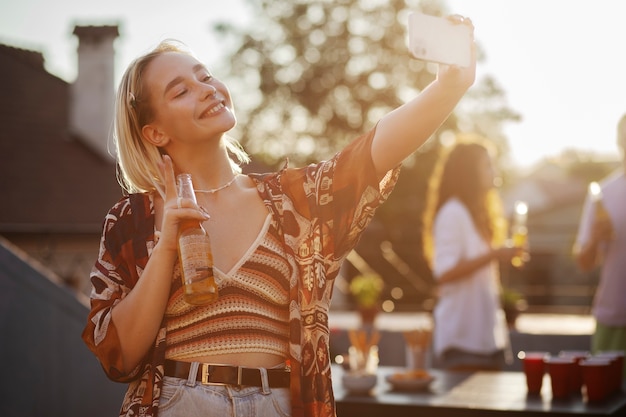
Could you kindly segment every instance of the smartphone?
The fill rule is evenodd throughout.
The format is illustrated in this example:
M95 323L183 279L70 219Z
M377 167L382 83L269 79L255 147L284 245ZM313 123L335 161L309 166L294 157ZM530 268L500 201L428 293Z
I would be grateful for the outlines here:
M408 27L410 52L416 58L421 60L463 67L469 66L471 61L471 29L466 25L453 22L444 17L438 17L412 11L409 15Z

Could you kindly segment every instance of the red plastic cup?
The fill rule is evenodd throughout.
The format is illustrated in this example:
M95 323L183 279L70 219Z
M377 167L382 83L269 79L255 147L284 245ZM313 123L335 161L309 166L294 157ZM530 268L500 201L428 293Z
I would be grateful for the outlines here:
M573 372L570 379L570 388L571 392L577 395L581 394L581 390L583 383L582 370L579 365L581 361L587 358L591 355L589 351L577 350L564 350L559 352L559 357L571 357L576 361Z
M611 364L611 360L607 358L601 358L593 357L585 360L581 361L580 365L583 372L583 384L585 389L587 401L590 402L599 402L605 400L613 390L611 378L612 371Z
M551 357L543 360L547 365L547 370L551 381L552 397L555 399L564 399L569 397L571 393L570 380L574 372L576 361L570 357Z
M593 356L601 358L607 358L611 359L611 366L612 370L611 373L612 385L613 389L612 392L616 392L621 391L623 382L624 362L624 358L625 354L624 351L601 351Z
M546 367L544 360L550 356L549 352L537 351L531 352L520 352L518 356L522 361L524 373L525 373L528 393L535 395L540 394Z

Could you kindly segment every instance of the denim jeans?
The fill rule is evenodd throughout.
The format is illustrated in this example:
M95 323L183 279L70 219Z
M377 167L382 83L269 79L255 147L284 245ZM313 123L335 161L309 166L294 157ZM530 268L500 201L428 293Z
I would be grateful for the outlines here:
M287 417L291 415L290 388L249 387L240 387L229 385L204 385L196 381L197 365L193 363L188 379L183 379L165 376L159 404L159 417Z

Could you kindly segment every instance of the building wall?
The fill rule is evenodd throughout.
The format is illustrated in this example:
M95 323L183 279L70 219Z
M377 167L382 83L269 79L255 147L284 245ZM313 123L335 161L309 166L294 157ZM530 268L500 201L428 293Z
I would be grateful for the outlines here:
M37 267L38 263L30 259L16 247L2 239L0 245L0 356L3 360L0 376L0 416L7 417L28 416L101 417L118 415L126 385L109 381L96 359L83 342L80 336L87 320L88 308L73 291L55 281L54 276L45 273L45 269Z
M77 290L88 297L91 290L89 275L98 255L100 240L100 235L92 234L64 234L60 233L42 234L5 234L6 238L30 256L43 264L61 279L67 285Z

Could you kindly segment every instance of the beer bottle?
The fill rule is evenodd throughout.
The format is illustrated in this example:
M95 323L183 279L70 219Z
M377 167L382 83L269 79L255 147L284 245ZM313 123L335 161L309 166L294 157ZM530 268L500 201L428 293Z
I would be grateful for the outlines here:
M213 260L209 236L199 220L184 221L180 226L178 237L178 250L183 288L183 297L186 302L193 305L200 305L215 301L218 296L218 290L213 273ZM177 176L178 184L178 196L196 202L196 199L190 174L182 173Z

